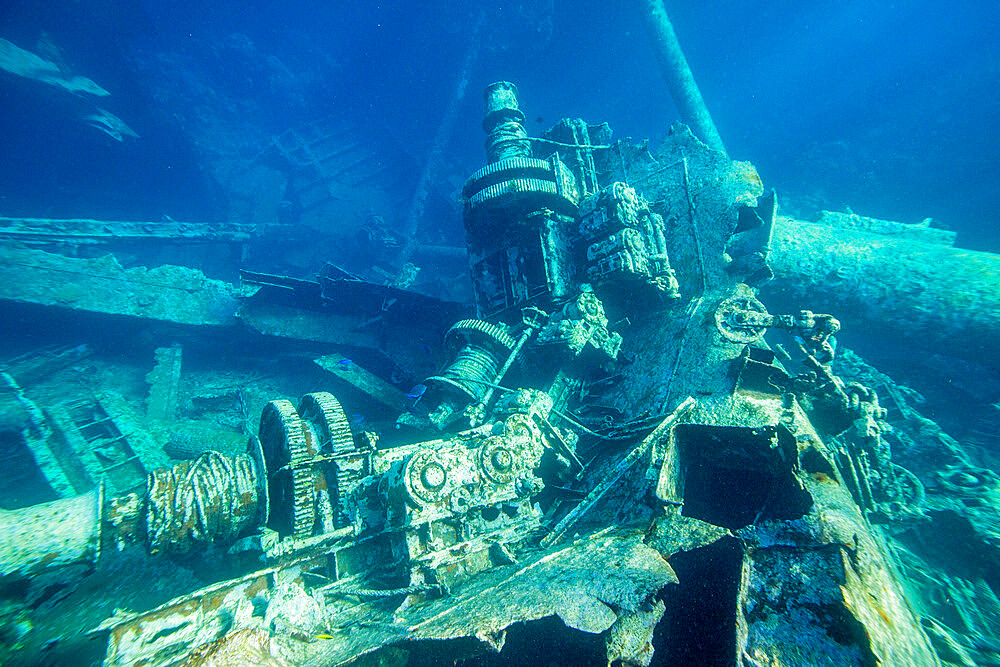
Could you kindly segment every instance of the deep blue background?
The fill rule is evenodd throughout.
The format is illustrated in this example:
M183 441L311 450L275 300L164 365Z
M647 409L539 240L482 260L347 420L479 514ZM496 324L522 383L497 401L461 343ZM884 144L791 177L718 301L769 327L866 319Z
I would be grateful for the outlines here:
M228 100L244 100L243 117L265 136L334 112L362 118L396 138L417 158L427 154L460 72L477 13L486 15L468 88L448 150L458 169L473 170L483 162L480 91L490 80L509 79L518 83L530 133L536 133L564 115L609 122L618 136L660 138L676 117L639 16L641 3L590 0L525 3L464 3L435 0L418 3L328 2L62 1L7 0L0 8L0 36L29 49L45 30L75 69L113 92L107 106L143 135L138 142L120 144L68 121L51 93L7 75L0 76L0 198L0 212L32 215L212 219L224 214L224 196L200 168L199 148L191 146L184 129L191 111L154 96L147 65L160 53L182 54L200 84L210 85ZM865 2L858 0L750 3L708 0L667 3L679 37L731 156L754 162L767 185L777 188L793 211L850 206L855 212L914 223L929 216L960 232L959 245L1000 251L997 224L1000 134L994 130L1000 115L1000 4L993 2Z

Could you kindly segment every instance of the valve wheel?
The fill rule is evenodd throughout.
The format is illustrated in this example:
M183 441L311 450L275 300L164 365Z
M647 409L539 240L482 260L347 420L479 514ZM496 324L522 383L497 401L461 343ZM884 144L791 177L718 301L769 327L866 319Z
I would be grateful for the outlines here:
M765 332L767 327L758 321L768 315L765 307L759 300L752 296L739 296L724 300L719 306L715 313L716 327L723 337L733 342L747 344L755 341L761 338Z

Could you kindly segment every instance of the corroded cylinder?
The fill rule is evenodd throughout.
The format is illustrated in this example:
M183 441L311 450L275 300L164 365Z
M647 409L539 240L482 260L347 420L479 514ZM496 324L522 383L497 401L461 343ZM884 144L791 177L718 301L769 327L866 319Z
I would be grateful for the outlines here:
M530 157L531 150L524 124L525 116L518 108L517 89L513 83L501 81L489 85L484 92L487 110L483 125L487 132L486 147L488 159L491 163L510 158L523 157Z
M164 551L185 551L198 544L231 540L263 520L264 501L255 464L247 453L229 457L210 450L193 462L183 462L172 467L155 470L148 476L147 488L146 529L150 553Z
M507 118L524 120L524 114L519 110L518 95L518 90L515 84L505 81L493 82L485 88L484 94L487 110L484 122L484 129L489 130L491 125L500 118L507 119Z
M929 350L997 367L1000 361L1000 255L966 250L929 242L783 218L776 219L768 260L776 279L761 290L768 307L785 307L796 304L835 315L843 324L845 337L855 332L881 336L918 349Z
M33 575L46 569L79 563L95 562L99 556L101 519L102 489L96 489L88 493L12 511L0 511L0 577L17 579Z

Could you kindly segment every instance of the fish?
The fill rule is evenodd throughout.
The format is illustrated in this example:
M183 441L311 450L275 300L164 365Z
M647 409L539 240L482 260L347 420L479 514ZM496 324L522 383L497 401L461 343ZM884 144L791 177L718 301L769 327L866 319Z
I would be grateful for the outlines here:
M354 363L351 359L344 358L337 362L337 365L345 368L350 366Z
M89 125L103 132L119 142L124 142L126 137L136 139L140 136L123 121L117 116L100 107L96 107L96 112L83 116L82 120Z
M30 51L20 48L8 40L0 38L0 68L12 74L37 81L60 88L70 93L77 94L82 93L100 97L109 96L109 92L90 79L76 75L68 75L60 69L58 65Z
M423 396L427 389L426 385L420 384L416 384L405 396L409 399L415 401Z

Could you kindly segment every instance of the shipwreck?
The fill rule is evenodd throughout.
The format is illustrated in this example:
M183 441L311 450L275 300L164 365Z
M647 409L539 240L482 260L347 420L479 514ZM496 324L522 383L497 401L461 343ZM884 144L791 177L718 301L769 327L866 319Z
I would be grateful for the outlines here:
M514 83L498 81L485 89L486 162L460 188L465 247L433 242L369 214L356 238L371 263L359 269L329 262L311 278L244 268L237 282L180 265L130 266L115 254L151 252L165 238L179 254L211 251L242 259L254 248L306 243L285 223L0 219L0 309L23 329L43 324L52 344L27 350L0 365L0 434L5 459L0 524L0 657L11 664L89 660L111 665L250 664L291 665L515 664L898 665L993 664L1000 659L1000 477L923 412L923 398L840 343L852 328L871 328L921 354L942 347L971 369L992 367L998 358L1000 257L955 248L953 232L831 211L808 223L785 216L751 164L730 159L686 67L661 3L653 2L650 29L683 115L660 146L613 137L610 126L567 117L531 138ZM274 139L311 210L322 210L338 192L378 181L364 149L320 123ZM467 268L467 290L415 282L435 264ZM80 333L96 322L124 349L140 339L139 352L116 359ZM394 200L412 213L435 195L424 180L415 200ZM967 554L943 558L958 543Z

